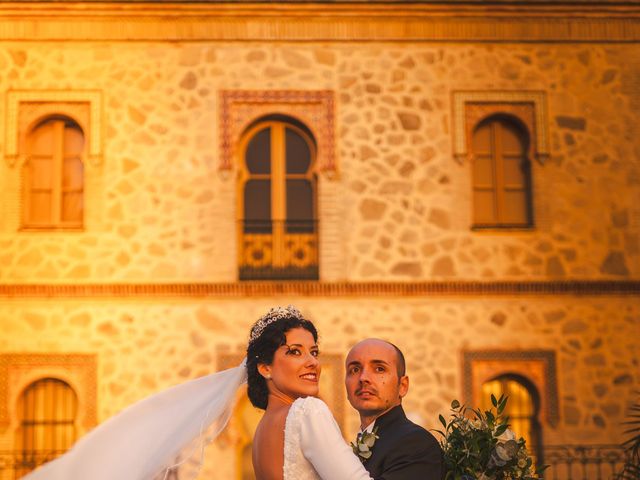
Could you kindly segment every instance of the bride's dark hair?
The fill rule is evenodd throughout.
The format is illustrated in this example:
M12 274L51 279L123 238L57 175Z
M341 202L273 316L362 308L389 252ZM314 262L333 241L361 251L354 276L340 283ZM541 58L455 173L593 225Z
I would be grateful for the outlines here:
M265 379L258 371L258 364L264 364L271 365L276 351L281 346L286 344L286 333L290 330L296 328L302 328L310 332L316 343L318 338L317 330L311 321L294 315L283 317L269 323L259 331L257 337L249 341L247 349L246 361L248 392L249 399L254 406L261 409L266 409L268 402L268 387ZM257 323L252 329L252 335L256 330Z

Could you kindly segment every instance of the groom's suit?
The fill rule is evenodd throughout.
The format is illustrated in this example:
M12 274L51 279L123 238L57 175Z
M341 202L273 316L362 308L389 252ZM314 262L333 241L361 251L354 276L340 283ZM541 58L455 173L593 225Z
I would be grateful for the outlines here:
M432 434L421 427L408 420L400 404L376 419L375 424L378 438L373 445L371 457L364 462L364 466L375 480L441 480L444 476L443 458L440 446Z

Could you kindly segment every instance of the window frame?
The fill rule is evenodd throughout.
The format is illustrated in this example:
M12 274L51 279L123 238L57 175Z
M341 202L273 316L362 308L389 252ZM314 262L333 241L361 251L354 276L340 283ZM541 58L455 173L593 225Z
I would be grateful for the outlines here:
M310 182L312 190L312 213L313 231L310 235L315 238L316 257L319 257L318 249L319 237L318 212L318 149L311 131L305 131L306 125L292 117L284 115L268 115L258 119L241 135L238 147L238 185L237 206L238 230L237 235L239 247L238 256L239 276L240 280L254 279L259 280L319 280L319 258L307 266L313 270L308 276L297 277L285 275L281 278L277 273L260 275L255 278L247 278L242 272L245 254L244 243L245 187L248 180L255 179L270 180L271 203L270 220L272 222L271 241L274 247L270 264L273 269L297 268L294 264L287 265L283 255L287 238L295 235L286 231L287 213L286 183L288 179L304 179ZM247 148L254 137L265 129L270 129L270 174L252 174L246 164ZM292 130L304 140L309 148L310 160L309 166L305 174L287 174L286 169L286 129Z
M469 131L467 149L470 162L471 174L471 200L472 204L471 213L471 230L479 231L496 230L531 230L535 228L535 218L534 214L532 166L533 147L531 139L531 133L517 116L501 112L495 112L485 116L476 122ZM508 189L504 179L504 159L505 153L501 148L501 135L496 131L503 128L503 123L508 123L518 131L519 139L523 148L522 164L525 169L523 193L526 212L526 221L522 223L511 223L504 221L504 213L505 205L504 194ZM475 179L475 164L477 152L474 147L474 141L477 131L484 127L490 127L490 147L488 152L481 152L490 158L493 175L493 188L485 188L484 191L491 191L494 201L494 222L478 222L476 214L475 194L479 187Z
M520 435L526 439L528 449L533 450L534 455L539 461L542 457L543 447L544 443L543 438L542 425L540 419L541 406L540 397L540 393L534 384L525 377L521 375L507 371L484 381L479 388L481 393L486 385L493 382L499 382L502 391L496 398L500 395L504 395L508 397L507 405L503 414L509 417L511 426L516 421L523 421L527 422L529 431L525 434L521 431L517 431L511 428L519 439ZM515 417L509 412L513 407L513 397L510 395L506 386L508 382L514 382L524 389L528 394L532 409L531 414L525 417ZM491 408L491 403L490 399L481 395L479 404L479 408L483 410Z

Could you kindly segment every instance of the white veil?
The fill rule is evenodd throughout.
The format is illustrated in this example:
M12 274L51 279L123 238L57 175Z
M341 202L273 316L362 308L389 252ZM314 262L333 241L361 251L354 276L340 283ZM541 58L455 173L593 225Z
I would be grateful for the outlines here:
M101 424L78 441L71 450L61 457L45 465L23 478L27 480L162 480L167 478L169 471L194 458L201 467L204 448L226 426L233 409L237 390L246 380L246 360L241 365L175 386L138 402Z

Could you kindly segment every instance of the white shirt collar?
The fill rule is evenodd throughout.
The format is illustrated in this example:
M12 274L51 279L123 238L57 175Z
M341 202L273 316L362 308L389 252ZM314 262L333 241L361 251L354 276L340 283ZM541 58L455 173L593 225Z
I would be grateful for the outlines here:
M372 432L375 425L375 420L374 419L364 430L360 430L359 434L360 433L366 433L364 432L370 433Z

